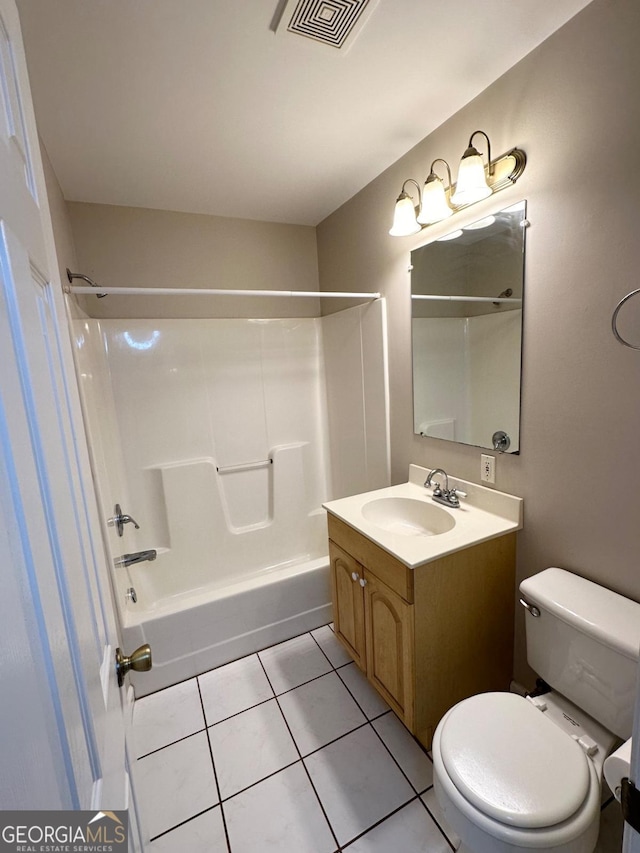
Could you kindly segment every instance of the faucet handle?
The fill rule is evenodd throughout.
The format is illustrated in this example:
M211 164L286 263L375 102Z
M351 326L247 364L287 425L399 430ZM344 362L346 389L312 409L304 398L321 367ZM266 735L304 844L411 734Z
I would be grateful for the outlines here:
M140 529L138 523L129 515L123 514L120 505L116 504L114 508L114 516L108 520L109 526L115 526L119 537L122 537L124 532L124 524L130 523L134 524L135 529Z
M454 486L447 494L447 499L451 506L456 507L456 508L460 506L460 502L459 498L463 498L467 496L466 492L458 491Z

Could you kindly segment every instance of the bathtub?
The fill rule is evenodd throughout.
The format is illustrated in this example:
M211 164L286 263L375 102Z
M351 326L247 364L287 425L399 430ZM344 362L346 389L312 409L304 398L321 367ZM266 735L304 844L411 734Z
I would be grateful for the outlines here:
M179 594L139 596L136 604L125 598L125 589L118 590L124 649L130 652L147 642L151 645L153 665L150 672L129 674L137 698L177 683L239 658L318 627L331 621L331 604L329 560L325 555L257 571L235 582L217 583ZM160 552L155 562L130 567L126 582L144 588L144 582L154 577L154 565L162 561L164 555Z

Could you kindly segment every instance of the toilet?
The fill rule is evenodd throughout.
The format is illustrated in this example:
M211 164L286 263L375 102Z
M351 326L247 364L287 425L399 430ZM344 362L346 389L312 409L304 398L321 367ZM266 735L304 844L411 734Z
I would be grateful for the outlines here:
M461 838L459 850L474 853L509 853L539 849L576 853L591 853L595 847L599 830L602 772L605 758L621 741L631 738L640 634L640 605L574 574L558 568L550 568L522 582L520 589L526 612L527 657L530 665L552 689L527 698L514 693L486 693L473 696L452 707L438 724L433 739L434 789L445 819Z

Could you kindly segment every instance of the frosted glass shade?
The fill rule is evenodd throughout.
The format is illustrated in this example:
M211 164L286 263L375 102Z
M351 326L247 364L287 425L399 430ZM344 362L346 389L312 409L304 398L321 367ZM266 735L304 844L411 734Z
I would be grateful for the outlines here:
M410 196L403 192L398 198L395 207L393 225L388 234L395 236L408 236L419 232L421 227L417 220L413 201Z
M453 211L447 201L444 185L442 180L432 172L427 179L423 188L421 209L417 219L418 223L425 224L432 224L443 220L452 215Z
M484 166L481 155L474 148L469 148L462 158L459 169L456 191L451 199L452 203L458 206L470 204L485 198L492 194L492 189L487 185Z

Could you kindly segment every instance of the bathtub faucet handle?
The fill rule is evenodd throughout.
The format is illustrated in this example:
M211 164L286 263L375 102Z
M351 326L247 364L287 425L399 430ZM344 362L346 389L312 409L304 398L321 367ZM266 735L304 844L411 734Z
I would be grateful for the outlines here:
M114 508L114 516L108 520L108 526L116 526L116 530L119 537L123 537L124 525L128 523L133 523L136 530L140 528L138 524L129 514L123 514L120 505L116 504Z

